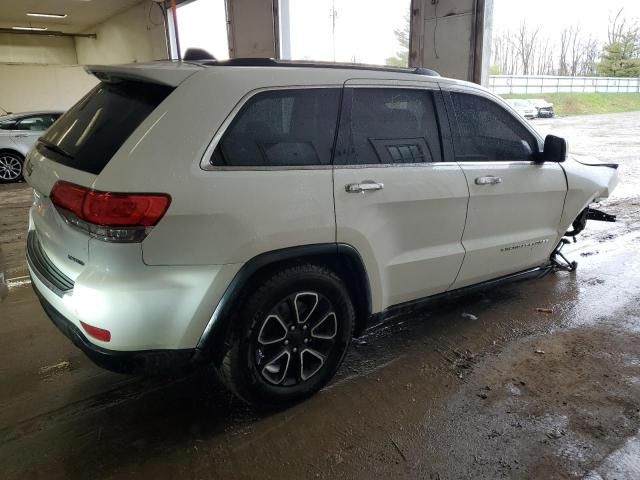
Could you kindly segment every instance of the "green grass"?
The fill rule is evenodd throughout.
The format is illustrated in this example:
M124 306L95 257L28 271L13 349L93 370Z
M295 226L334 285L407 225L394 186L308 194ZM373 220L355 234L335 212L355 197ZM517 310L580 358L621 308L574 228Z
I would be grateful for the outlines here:
M561 116L587 114L609 113L635 111L640 111L640 93L535 93L531 94L516 94L502 95L503 98L542 98L554 104L554 110L556 114Z

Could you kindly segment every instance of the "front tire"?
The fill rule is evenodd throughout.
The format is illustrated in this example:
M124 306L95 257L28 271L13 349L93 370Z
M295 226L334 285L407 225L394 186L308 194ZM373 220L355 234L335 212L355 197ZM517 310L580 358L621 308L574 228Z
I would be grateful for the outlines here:
M354 309L346 287L338 276L326 267L314 265L301 265L285 269L272 275L256 290L248 296L237 322L231 330L226 343L227 349L218 371L222 379L233 392L244 401L257 407L270 408L285 406L305 399L319 390L332 378L342 362L352 338L355 321Z
M0 183L8 183L17 182L23 179L23 157L17 153L11 152L0 152Z

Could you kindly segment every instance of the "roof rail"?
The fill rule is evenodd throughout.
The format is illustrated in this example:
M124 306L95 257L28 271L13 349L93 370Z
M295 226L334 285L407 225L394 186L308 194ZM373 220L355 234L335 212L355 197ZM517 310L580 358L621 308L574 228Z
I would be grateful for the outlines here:
M401 73L411 73L421 75L440 77L439 73L431 69L419 67L413 68L359 64L328 62L319 61L315 62L287 60L281 60L270 58L235 58L227 60L204 60L197 62L203 65L210 66L226 66L259 67L279 67L324 68L382 71Z

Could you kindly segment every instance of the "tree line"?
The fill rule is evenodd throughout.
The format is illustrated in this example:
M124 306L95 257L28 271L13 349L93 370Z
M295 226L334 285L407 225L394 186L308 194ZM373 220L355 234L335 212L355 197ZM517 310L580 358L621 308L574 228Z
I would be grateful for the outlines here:
M592 35L584 33L578 25L568 27L560 31L554 38L542 33L540 26L532 27L523 21L516 29L499 32L494 35L492 42L491 74L518 75L602 76L615 77L640 77L640 26L637 21L625 18L622 9L609 21L607 39L604 43L599 41Z

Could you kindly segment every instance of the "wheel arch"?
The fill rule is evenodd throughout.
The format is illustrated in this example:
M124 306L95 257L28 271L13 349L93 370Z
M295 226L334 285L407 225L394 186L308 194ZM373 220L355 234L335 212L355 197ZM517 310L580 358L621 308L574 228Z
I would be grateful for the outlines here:
M339 243L326 243L285 248L260 254L248 261L233 278L215 309L197 345L198 357L204 361L212 359L217 363L222 360L218 354L224 350L224 343L230 328L235 324L233 320L237 305L241 304L246 295L250 293L255 285L275 271L297 264L306 263L325 265L333 270L344 282L350 294L356 313L356 322L354 336L358 336L366 327L372 311L371 291L365 265L357 250L350 245Z
M0 147L0 153L10 153L18 155L21 159L22 160L24 161L25 157L25 155L16 149L7 147Z

